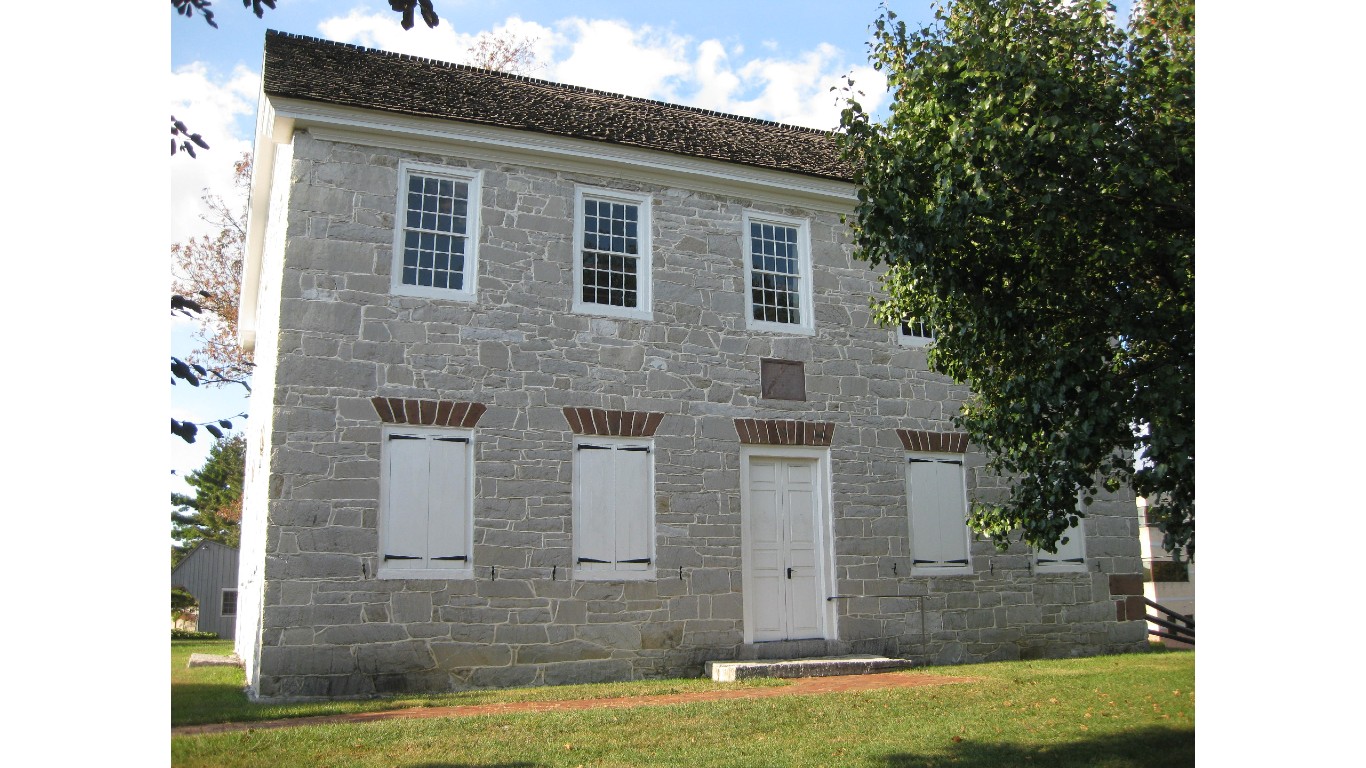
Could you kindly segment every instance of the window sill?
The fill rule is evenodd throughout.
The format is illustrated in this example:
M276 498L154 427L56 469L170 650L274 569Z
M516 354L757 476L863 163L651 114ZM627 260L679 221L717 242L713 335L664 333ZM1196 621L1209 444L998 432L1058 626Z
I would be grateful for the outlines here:
M746 330L753 332L771 333L776 334L806 336L815 336L815 331L814 327L795 324L776 323L763 321L755 321L751 319L746 321Z
M653 314L651 310L645 310L634 308L622 308L609 305L587 304L576 302L572 305L572 313L577 314L605 317L617 319L623 319L649 321L653 321Z
M434 299L468 303L476 302L476 295L475 291L445 289L422 286L414 286L403 284L391 285L391 294L397 296Z
M377 579L445 580L466 580L475 578L473 568L451 569L397 569L380 567L375 575Z
M1061 574L1082 574L1089 573L1088 567L1084 564L1070 564L1059 566L1048 566L1034 565L1034 573L1038 575Z
M953 577L972 576L974 573L970 566L960 566L949 568L935 568L913 567L910 574L911 578L940 577Z
M583 581L647 581L656 579L656 572L654 568L636 571L596 570L584 570L575 568L571 574L572 579Z

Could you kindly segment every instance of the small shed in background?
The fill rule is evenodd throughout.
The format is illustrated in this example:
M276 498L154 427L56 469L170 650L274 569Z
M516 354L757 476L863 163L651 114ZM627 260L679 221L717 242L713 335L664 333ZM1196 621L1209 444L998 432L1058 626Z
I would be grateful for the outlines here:
M214 541L202 541L174 568L171 575L172 587L181 587L199 602L198 631L216 633L221 639L234 639L236 622L239 550Z

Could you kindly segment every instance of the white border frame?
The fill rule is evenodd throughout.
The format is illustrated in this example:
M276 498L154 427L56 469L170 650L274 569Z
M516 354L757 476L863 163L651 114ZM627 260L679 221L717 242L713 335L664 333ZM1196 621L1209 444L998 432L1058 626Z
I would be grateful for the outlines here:
M822 626L821 640L838 640L836 601L828 599L837 594L834 565L834 535L830 448L826 447L779 446L756 444L741 446L740 457L742 594L743 640L744 644L754 644L752 594L746 587L752 583L751 572L752 557L750 553L750 461L755 458L763 458L815 460L817 489L815 497L819 505L817 531L818 564L821 571L818 584L827 596L819 612ZM788 642L784 641L759 641L764 642Z
M972 533L966 522L968 508L966 454L953 452L907 451L903 455L903 467L906 498L907 551L906 555L911 561L910 576L915 577L956 577L973 575ZM914 535L912 523L912 514L911 458L957 461L961 467L960 480L962 491L963 528L968 562L965 566L944 567L936 568L917 567L914 562Z
M573 313L641 320L653 320L652 287L652 242L653 238L652 209L653 196L648 193L575 185L573 239L571 251L571 264L573 279L572 309ZM631 308L583 302L582 246L584 235L584 198L635 205L638 209L638 244L637 307Z
M572 441L571 471L572 475L571 532L571 579L583 581L648 581L657 579L657 544L655 469L655 446L653 437L627 437L584 435L575 435ZM591 570L578 568L578 534L581 530L579 497L581 476L578 470L579 447L580 443L599 444L610 444L616 446L645 446L649 448L648 496L649 550L650 563L648 568L637 570Z
M400 159L397 171L396 203L391 263L391 293L395 295L412 296L466 302L476 301L479 267L480 213L482 197L482 174L480 170L417 162ZM406 201L409 174L414 172L425 176L444 177L468 184L464 287L458 290L402 284L402 261L407 208Z
M810 336L815 335L812 264L809 219L768 213L745 209L742 215L741 252L744 263L744 281L742 287L745 297L744 309L746 329L751 331ZM799 296L801 322L797 324L781 323L753 319L751 231L751 223L766 223L797 228Z
M381 431L381 459L377 525L377 563L375 573L376 579L474 579L474 553L473 540L475 516L475 459L476 435L474 430L444 427L419 426L399 424L385 424ZM389 462L385 460L389 436L394 433L431 435L445 437L464 437L469 441L465 468L468 492L467 550L470 554L465 566L460 568L437 568L397 570L386 568L383 558L385 548L389 514L387 489L389 481Z

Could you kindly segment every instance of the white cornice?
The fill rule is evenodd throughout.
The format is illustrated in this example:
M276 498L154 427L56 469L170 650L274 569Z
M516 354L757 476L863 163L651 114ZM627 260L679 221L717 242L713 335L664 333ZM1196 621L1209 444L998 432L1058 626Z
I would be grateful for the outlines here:
M376 145L392 149L444 153L457 149L463 156L490 161L514 161L563 171L591 173L723 194L736 194L772 202L842 213L851 212L857 197L852 183L629 146L442 119L411 116L291 99L271 99L277 119L290 118L296 128L307 128L319 139Z

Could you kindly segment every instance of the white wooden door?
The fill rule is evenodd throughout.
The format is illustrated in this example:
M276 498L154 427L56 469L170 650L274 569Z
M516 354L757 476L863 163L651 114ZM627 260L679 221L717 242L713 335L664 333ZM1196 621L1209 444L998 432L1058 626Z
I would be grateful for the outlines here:
M753 641L818 638L823 636L822 616L824 599L821 570L818 499L816 478L817 462L812 460L755 457L749 461L748 516L748 537L749 579L744 592L753 626Z

